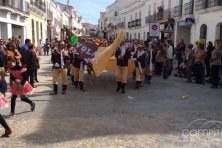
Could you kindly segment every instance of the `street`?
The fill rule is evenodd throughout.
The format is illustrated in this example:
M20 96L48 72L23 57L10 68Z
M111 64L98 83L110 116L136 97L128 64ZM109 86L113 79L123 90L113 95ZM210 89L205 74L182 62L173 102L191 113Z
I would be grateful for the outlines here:
M184 83L185 79L171 76L168 80L163 80L163 78L154 76L150 84L146 84L139 90L135 90L135 83L132 79L132 76L129 76L125 95L115 91L116 86L115 75L109 72L104 72L101 77L97 78L94 76L85 75L85 84L86 92L75 89L70 79L66 96L61 94L61 84L59 88L59 94L55 96L48 95L52 89L52 76L51 72L52 68L50 61L50 56L41 56L40 64L39 77L40 83L36 83L37 87L32 94L28 95L30 99L36 102L36 110L30 113L30 106L23 102L18 98L16 108L16 116L8 118L9 111L10 113L10 108L1 111L14 132L10 138L2 138L0 144L0 148L25 147L46 147L53 148L51 147L98 148L171 148L177 147L184 148L199 147L197 148L221 147L222 143L221 135L215 136L183 135L183 132L191 122L200 119L205 119L208 121L222 121L222 90L220 86L218 89L210 89L210 84L201 85ZM199 125L195 124L192 129L199 129ZM4 133L3 128L0 128L0 133ZM209 125L208 129L216 126ZM11 98L8 92L6 97ZM217 128L222 129L218 124Z

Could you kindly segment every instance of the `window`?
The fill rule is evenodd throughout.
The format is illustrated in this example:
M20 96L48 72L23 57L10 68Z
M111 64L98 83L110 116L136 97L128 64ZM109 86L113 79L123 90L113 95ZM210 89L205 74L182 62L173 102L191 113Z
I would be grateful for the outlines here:
M136 39L136 33L134 33L134 39Z
M40 27L41 39L43 39L43 32L42 23L40 23Z
M135 19L137 19L137 12L135 15Z
M115 16L118 16L118 14L116 10L115 12Z
M202 39L206 40L207 38L207 26L208 25L204 24L202 26L201 24L200 31L200 39Z
M37 39L37 43L39 40L39 23L40 22L36 21L36 27Z
M139 19L141 19L141 10L139 13Z
M138 33L138 40L140 40L140 33Z
M220 34L219 39L221 39L222 41L222 23L220 26Z
M34 23L34 19L32 19L32 40L35 45L35 32Z
M132 14L131 16L131 22L132 20Z
M149 5L148 12L149 17L151 14L151 5Z

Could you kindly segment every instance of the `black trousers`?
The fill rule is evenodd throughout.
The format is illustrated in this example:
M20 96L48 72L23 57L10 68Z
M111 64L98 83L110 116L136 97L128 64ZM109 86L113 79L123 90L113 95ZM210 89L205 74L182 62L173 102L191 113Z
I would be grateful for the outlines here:
M38 69L34 70L34 80L38 81L36 80L38 80L37 73Z
M17 96L18 95L13 94L11 98L11 113L15 113L16 100ZM21 101L25 102L31 105L33 103L30 99L25 96L19 96L21 97Z
M203 84L204 82L204 73L205 67L204 69L204 64L200 63L201 62L196 62L194 66L195 68L195 77L196 83Z
M211 68L211 81L213 86L218 86L220 77L220 66L218 65L212 65Z
M181 56L177 56L178 65L178 69L179 67L183 61L183 60Z
M6 130L10 128L9 127L5 120L0 113L0 123Z
M210 64L210 60L209 59L205 59L206 73L207 76L210 76L211 69Z
M157 75L161 75L162 73L163 63L161 62L156 62L155 65L155 74Z
M27 70L28 79L29 83L33 86L34 86L34 71L36 70L30 69Z

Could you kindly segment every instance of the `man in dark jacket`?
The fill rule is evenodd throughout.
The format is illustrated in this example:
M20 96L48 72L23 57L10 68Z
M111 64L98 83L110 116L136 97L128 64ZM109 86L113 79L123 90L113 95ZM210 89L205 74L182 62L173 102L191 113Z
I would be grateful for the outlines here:
M117 64L116 71L117 78L116 79L118 86L116 90L117 92L121 89L122 89L122 93L125 93L125 86L127 82L128 72L128 61L131 57L131 53L130 50L124 42L123 43L122 42L120 46L116 51L115 56L117 60Z
M59 46L57 50L55 50L52 54L51 60L53 64L53 84L54 90L49 94L54 95L58 94L58 83L60 75L61 75L62 79L62 94L66 94L67 87L68 83L67 72L67 60L69 60L70 59L68 54L67 51L64 50L65 46L65 43L63 41L59 41L58 46Z
M37 68L37 60L38 60L35 53L34 49L34 45L32 44L30 45L29 46L29 50L25 51L24 53L25 59L23 59L24 61L24 67L28 68L27 69L28 79L33 88L36 88L36 86L34 86L34 72Z

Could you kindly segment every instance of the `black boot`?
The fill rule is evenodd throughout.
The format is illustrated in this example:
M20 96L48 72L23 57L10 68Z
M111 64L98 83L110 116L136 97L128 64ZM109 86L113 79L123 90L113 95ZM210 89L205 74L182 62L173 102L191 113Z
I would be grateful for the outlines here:
M55 84L53 85L54 89L54 90L49 94L54 95L58 94L58 86L59 85Z
M148 82L146 83L150 84L151 82L150 83L152 76L148 76Z
M67 86L68 85L62 85L62 94L66 94Z
M35 109L35 103L25 96L22 96L21 99L23 101L29 104L30 104L31 108L31 111L34 111Z
M71 76L72 84L73 85L75 85L74 76Z
M123 83L121 85L123 95L125 92L125 85L127 84Z
M82 91L86 91L84 88L84 82L81 82L80 80L79 84L81 92Z
M119 81L117 81L117 86L116 91L118 92L120 90L121 86L121 82Z
M139 81L139 87L142 87L142 81Z
M148 75L145 75L145 83L148 83Z
M76 90L78 87L79 81L74 81L75 87Z
M136 89L137 89L141 88L139 86L139 81L136 81Z

